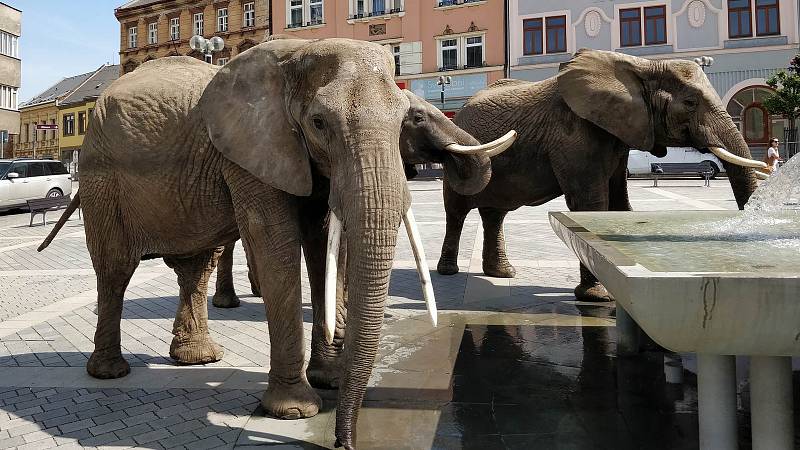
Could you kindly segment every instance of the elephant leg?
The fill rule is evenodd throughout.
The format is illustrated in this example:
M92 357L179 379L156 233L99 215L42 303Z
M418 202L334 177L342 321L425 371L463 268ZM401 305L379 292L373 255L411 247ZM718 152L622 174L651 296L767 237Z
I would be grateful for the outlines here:
M455 193L445 184L444 193L444 200L446 215L446 232L442 246L441 254L437 266L437 272L442 275L452 275L459 272L458 259L459 245L464 222L471 208L469 207L465 198Z
M328 344L325 338L324 325L324 292L326 264L327 226L324 225L324 216L311 221L305 221L303 232L303 250L310 282L313 317L311 352L309 364L306 371L307 377L313 387L327 389L335 389L339 387L340 374L343 367L342 349L343 349L346 308L344 301L346 297L344 279L346 271L341 269L346 266L346 246L341 246L338 260L340 269L337 272L337 304L336 325L332 344ZM323 211L327 211L327 205L324 205Z
M243 244L250 260L250 266L257 279L266 308L270 341L270 366L268 387L260 402L268 413L278 418L293 419L315 416L321 407L321 399L308 382L303 368L305 359L304 353L302 297L301 290L301 237L299 224L298 203L296 198L260 182L239 167L231 164L225 170L225 177L230 189Z
M186 258L165 257L163 261L177 273L180 290L180 301L173 327L173 338L170 348L170 356L179 364L203 364L221 360L223 355L222 348L212 340L208 328L207 292L208 280L215 267L218 258L223 251L221 247L204 251L194 256Z
M253 272L248 263L248 278L250 283L252 295L256 297L261 297L262 296L259 284L256 276Z
M484 230L482 260L483 272L488 276L503 278L513 278L516 274L515 268L508 261L503 230L503 221L508 211L499 210L492 208L479 208L479 212L483 223Z
M102 379L119 378L130 373L130 366L121 355L121 338L120 327L124 293L138 265L140 258L133 255L128 243L134 241L124 235L120 220L113 219L107 220L97 220L98 214L91 214L93 207L89 206L90 212L85 219L85 225L87 237L87 245L97 277L97 290L98 294L97 309L98 320L94 340L95 348L87 363L87 372L93 377ZM107 210L114 210L113 206Z
M213 306L220 308L234 308L240 306L240 301L235 292L234 288L232 271L233 269L233 256L235 241L225 246L219 258L217 266L217 271L216 290L212 300Z

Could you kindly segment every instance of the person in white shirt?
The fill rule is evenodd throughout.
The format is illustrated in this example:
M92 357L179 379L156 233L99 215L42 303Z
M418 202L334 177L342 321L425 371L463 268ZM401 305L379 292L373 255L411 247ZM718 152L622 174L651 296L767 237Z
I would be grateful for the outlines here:
M780 160L780 156L778 150L779 145L779 141L777 138L773 138L770 142L770 147L768 148L766 157L765 161L768 166L768 170L770 173L774 172L777 168Z

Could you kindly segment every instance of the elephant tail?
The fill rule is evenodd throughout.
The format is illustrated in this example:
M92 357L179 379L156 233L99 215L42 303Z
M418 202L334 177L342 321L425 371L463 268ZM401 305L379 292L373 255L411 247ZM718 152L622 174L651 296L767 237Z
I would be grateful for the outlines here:
M76 193L68 206L56 224L53 229L38 248L37 251L40 252L47 248L53 240L69 218L80 205L80 194Z

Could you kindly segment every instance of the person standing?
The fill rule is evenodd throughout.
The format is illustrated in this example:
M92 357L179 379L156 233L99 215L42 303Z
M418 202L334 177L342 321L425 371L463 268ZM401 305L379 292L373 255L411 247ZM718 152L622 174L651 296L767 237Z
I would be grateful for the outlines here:
M770 142L770 146L767 151L765 162L768 166L767 171L772 174L778 167L778 162L780 161L780 157L778 149L779 147L779 141L777 138L773 138Z

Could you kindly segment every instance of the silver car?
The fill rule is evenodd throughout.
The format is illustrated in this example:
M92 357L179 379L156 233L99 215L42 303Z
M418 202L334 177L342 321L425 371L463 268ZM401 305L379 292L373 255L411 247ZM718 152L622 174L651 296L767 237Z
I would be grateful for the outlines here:
M15 159L13 160L0 160L0 211L20 207L25 207L28 200L72 194L72 179L67 169L61 162L52 160Z

